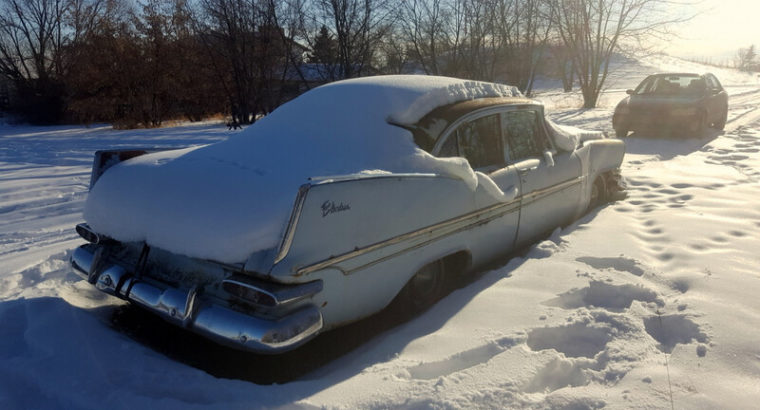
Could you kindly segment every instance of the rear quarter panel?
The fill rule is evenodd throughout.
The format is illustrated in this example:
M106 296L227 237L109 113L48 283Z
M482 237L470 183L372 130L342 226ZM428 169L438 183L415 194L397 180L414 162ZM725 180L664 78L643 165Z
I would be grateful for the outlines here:
M391 302L408 280L423 266L433 261L460 251L469 253L477 264L510 250L514 239L505 237L498 218L480 223L477 218L460 221L461 216L474 213L485 204L498 204L498 198L481 186L473 192L462 180L432 175L387 176L323 182L311 186L306 196L287 256L272 268L270 275L279 282L301 282L322 279L325 289L312 300L322 309L326 329L374 314ZM304 272L303 268L311 268L321 263L325 265Z

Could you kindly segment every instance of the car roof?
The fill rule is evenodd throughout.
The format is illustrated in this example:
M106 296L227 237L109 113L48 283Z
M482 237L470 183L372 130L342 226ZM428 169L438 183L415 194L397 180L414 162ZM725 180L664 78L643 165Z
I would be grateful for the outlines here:
M394 124L404 127L412 132L416 144L427 151L431 150L444 131L448 129L450 125L463 116L470 113L494 107L507 105L514 106L522 106L526 105L544 107L541 102L522 96L518 97L499 97L477 98L446 105L436 108L427 114L414 124L408 125Z
M663 73L657 73L650 75L653 76L683 76L687 77L690 76L699 77L705 75L703 74L692 73L684 72L674 72L672 73L667 72Z

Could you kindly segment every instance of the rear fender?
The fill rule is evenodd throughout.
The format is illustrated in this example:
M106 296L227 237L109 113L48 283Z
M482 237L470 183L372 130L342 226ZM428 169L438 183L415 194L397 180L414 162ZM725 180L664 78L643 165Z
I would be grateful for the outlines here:
M603 139L591 140L584 143L583 147L578 150L578 154L582 161L584 174L588 176L591 181L595 180L598 176L606 172L620 168L625 152L625 144L622 140L609 138Z
M596 179L608 173L617 173L622 163L625 152L625 144L621 139L605 138L606 139L591 140L584 143L582 147L575 151L575 155L579 156L582 166L582 175L587 176L583 180L583 185L584 199L577 210L576 217L581 216L588 206L588 201L591 195L591 187Z
M475 196L461 180L429 174L392 174L388 175L316 182L307 189L302 188L282 244L270 274L286 282L288 276L294 277L308 274L303 268L340 255L350 255L343 262L319 267L340 267L347 275L364 265L365 258L351 256L358 250L375 255L370 259L391 257L396 251L420 242L429 234L418 230L473 211ZM410 237L409 232L418 232Z

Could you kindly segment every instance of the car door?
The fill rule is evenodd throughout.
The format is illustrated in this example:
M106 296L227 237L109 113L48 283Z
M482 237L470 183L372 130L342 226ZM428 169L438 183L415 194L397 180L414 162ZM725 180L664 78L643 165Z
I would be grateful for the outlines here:
M533 106L505 112L502 119L504 142L508 156L508 160L516 169L520 178L521 192L521 208L519 226L516 243L521 244L532 241L539 235L567 223L575 216L581 196L581 164L579 159L573 152L560 152L555 149L543 125L543 113L540 107Z
M503 249L505 245L511 247L516 237L519 220L519 207L520 177L515 166L507 164L502 127L503 122L501 109L491 109L470 115L454 123L451 131L444 133L441 141L433 151L434 155L441 157L450 157L457 156L466 158L473 169L488 176L505 195L498 196L481 185L475 193L475 204L480 209L485 209L502 203L504 214L486 228L491 242L498 244Z

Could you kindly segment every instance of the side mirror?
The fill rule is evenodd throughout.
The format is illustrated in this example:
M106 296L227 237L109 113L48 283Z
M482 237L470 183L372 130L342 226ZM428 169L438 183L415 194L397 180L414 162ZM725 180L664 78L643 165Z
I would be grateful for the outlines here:
M626 94L631 95L635 94L634 93L634 90L632 89L627 89L626 92Z

